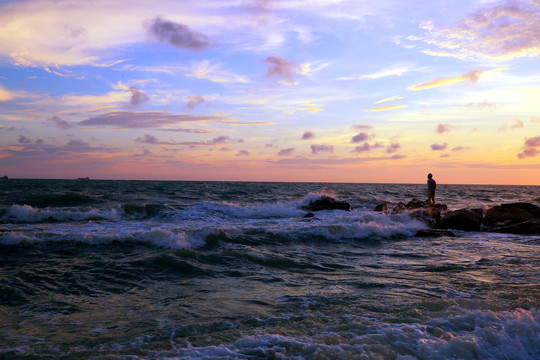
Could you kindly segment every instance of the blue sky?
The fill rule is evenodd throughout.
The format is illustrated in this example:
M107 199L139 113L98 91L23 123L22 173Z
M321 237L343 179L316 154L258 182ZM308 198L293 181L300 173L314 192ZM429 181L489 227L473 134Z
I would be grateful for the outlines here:
M303 1L97 1L89 2L57 1L0 1L0 171L11 177L146 179L199 180L391 182L421 182L429 171L440 181L450 183L540 184L540 1L343 1L333 0Z

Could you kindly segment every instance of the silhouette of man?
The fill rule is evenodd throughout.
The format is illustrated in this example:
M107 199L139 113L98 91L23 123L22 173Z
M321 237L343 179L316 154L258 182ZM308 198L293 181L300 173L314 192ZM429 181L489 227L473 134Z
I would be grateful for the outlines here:
M430 172L427 176L428 180L427 179L428 197L428 205L432 205L435 206L435 198L436 182L433 178L432 174Z

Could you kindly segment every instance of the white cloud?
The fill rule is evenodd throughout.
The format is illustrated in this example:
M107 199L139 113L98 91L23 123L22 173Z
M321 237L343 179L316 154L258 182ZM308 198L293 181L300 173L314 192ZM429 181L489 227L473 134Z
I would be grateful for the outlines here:
M205 60L196 63L192 63L191 71L186 75L193 77L201 79L205 79L213 82L222 83L248 83L249 81L247 78L237 75L225 70L222 70L220 64L211 64L209 60Z
M450 26L442 27L431 21L421 23L420 28L427 32L420 39L428 46L422 51L429 55L451 57L466 60L479 60L483 59L502 60L523 57L534 57L540 55L540 2L536 0L524 0L520 1L504 0L500 2L484 4L468 17ZM418 41L418 38L414 39L409 38L408 40Z

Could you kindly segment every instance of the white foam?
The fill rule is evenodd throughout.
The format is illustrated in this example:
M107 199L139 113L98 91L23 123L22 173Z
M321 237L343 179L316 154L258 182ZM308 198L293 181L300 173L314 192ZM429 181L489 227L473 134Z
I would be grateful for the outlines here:
M40 232L14 231L16 230L0 233L0 244L7 245L22 245L54 243L80 243L94 245L105 245L115 243L141 243L163 248L176 249L190 249L204 246L206 242L206 238L212 231L205 231L193 232L189 235L181 230L157 228L150 228L142 231L135 226L131 228L116 229L104 228L90 223L86 225L81 225L76 229L73 227L56 228L54 232L50 232L44 233Z
M351 320L351 332L344 328L339 331L328 329L319 331L316 335L295 337L275 334L244 335L234 343L199 347L190 347L159 352L162 359L205 359L226 358L245 359L254 358L302 359L313 358L393 358L401 360L430 359L438 360L451 359L491 359L495 360L512 359L534 360L538 357L540 345L540 325L538 311L518 309L513 311L497 312L479 310L466 312L462 315L432 319L425 324L419 323L398 323L373 325L366 327L362 332L355 331L354 320Z
M92 207L86 208L35 208L28 205L11 205L1 219L6 222L27 223L50 221L86 221L94 219L115 220L119 219L119 215L116 208L97 209Z

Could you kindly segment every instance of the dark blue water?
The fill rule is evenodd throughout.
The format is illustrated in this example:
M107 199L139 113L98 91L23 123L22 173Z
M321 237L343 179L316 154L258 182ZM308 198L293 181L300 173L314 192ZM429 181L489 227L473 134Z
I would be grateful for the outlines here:
M540 358L539 272L540 237L458 231L456 237L418 238L413 235L426 226L406 214L390 215L373 212L373 206L384 201L391 204L425 196L425 185L112 181L10 180L0 183L0 358L90 359L205 358L268 359L535 359ZM500 203L522 201L539 204L540 186L447 186L440 184L436 201L446 203L451 210L466 207L489 207ZM301 207L324 193L352 203L352 211L322 211L314 219L304 219Z

